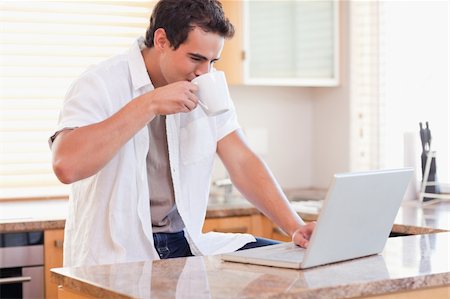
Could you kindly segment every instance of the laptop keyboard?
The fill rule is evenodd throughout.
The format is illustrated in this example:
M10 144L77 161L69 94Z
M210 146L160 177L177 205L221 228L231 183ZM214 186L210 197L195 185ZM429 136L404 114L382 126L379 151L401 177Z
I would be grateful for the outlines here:
M289 260L301 262L303 258L306 251L305 249L291 243L283 243L281 244L264 247L264 257L269 259L276 260Z

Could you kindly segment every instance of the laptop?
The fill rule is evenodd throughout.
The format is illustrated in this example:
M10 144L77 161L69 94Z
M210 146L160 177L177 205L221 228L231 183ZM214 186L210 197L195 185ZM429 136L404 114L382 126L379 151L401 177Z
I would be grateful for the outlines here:
M302 269L378 254L382 251L388 238L406 190L414 172L412 168L399 169L336 174L329 189L307 249L302 248L290 242L233 252L221 255L222 260L227 261L287 268Z

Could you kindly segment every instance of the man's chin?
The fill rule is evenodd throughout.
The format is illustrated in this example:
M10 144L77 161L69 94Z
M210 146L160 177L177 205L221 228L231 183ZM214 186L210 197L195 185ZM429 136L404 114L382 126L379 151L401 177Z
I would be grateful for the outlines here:
M175 80L173 80L167 83L169 84L178 82L187 81L189 82L195 78L189 79L183 78L179 78Z

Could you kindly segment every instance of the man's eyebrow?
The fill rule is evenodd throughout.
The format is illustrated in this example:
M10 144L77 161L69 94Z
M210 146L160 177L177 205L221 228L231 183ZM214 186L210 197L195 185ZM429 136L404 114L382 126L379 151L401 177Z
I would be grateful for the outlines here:
M208 60L208 58L200 54L196 53L188 53L188 55L190 55L192 57L203 60ZM214 62L217 61L221 58L215 58L210 61Z

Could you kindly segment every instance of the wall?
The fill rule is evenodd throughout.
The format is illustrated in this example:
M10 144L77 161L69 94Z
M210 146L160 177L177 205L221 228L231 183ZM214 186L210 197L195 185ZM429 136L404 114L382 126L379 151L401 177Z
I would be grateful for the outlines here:
M252 147L264 160L282 186L286 188L301 187L311 187L311 173L312 163L311 159L312 145L312 97L310 88L290 87L244 86L230 86L230 92L235 104L240 124L250 139L258 137L267 143L267 150L261 149L261 145ZM213 179L224 177L225 173L222 165L218 161L213 174ZM258 136L250 136L256 131Z
M329 185L334 174L340 172L346 172L350 171L350 134L351 130L350 125L350 109L351 105L350 100L350 89L349 68L350 64L349 53L349 5L347 1L342 1L340 4L340 47L339 51L340 55L340 86L333 88L315 88L312 93L313 113L313 131L312 156L313 164L311 176L312 186L320 188L327 188Z
M350 153L351 113L349 66L350 66L349 1L340 1L340 86L332 88L322 88L235 86L230 89L235 101L240 121L243 127L266 127L268 131L268 140L269 146L267 155L264 157L283 187L308 187L327 188L334 173L350 171L351 159ZM410 82L400 89L403 94L417 93L417 86L430 86L426 95L415 95L427 100L429 104L435 101L446 101L447 105L424 105L427 109L432 107L448 107L448 92L440 94L447 94L446 98L435 97L430 100L430 93L434 92L439 82L448 82L448 74L429 71L425 73L412 72ZM448 161L448 133L448 117L440 125L430 112L419 120L434 120L432 129L438 142L442 142L439 160L442 166ZM396 136L394 148L399 153L386 162L385 167L403 167L402 131ZM443 167L439 167L440 180L448 180L449 172L442 174ZM396 122L404 109L404 105L392 119ZM413 121L414 127L410 130L417 132L417 121ZM404 58L406 51L400 55L407 63L412 59ZM389 83L397 86L399 82L392 79ZM440 47L438 53L445 52L446 48ZM388 144L392 147L394 140L389 140ZM446 68L436 66L435 69L444 70ZM416 34L411 39L411 45L415 40ZM425 63L430 70L429 59ZM418 25L416 32L424 26ZM448 28L438 27L448 32ZM448 65L448 60L440 63ZM395 64L403 61L396 59ZM439 88L447 85L440 83ZM422 38L427 37L427 31ZM406 41L396 41L401 44ZM443 136L438 136L442 130ZM408 94L407 99L413 98ZM390 105L394 100L390 99Z
M348 67L349 63L348 34L348 6L347 2L341 2L340 13L340 76L341 84L337 87L314 88L296 87L240 86L230 86L230 92L236 107L240 124L244 129L267 128L267 153L262 156L283 188L305 188L310 187L327 188L334 173L350 171L350 96ZM213 179L223 178L226 174L219 160L213 174Z

